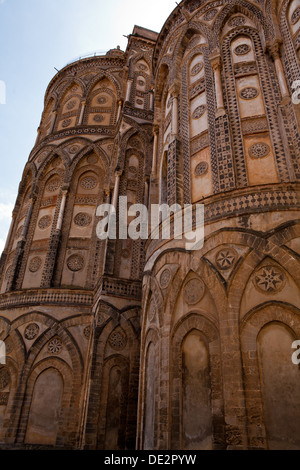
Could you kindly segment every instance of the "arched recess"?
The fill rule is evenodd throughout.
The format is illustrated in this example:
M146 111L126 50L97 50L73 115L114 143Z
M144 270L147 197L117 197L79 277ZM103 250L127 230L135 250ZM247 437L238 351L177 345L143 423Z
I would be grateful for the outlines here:
M171 425L171 449L198 450L220 449L225 447L223 430L220 424L224 423L224 415L222 395L221 360L219 335L214 325L202 315L191 312L188 316L177 325L171 337L170 349L172 354L170 405L173 413L170 417Z
M62 160L55 155L44 169L39 184L40 191L34 205L30 220L30 224L26 236L26 244L24 258L21 270L19 276L19 282L22 282L22 288L27 288L40 287L45 266L45 262L49 246L49 241L52 235L57 216L57 211L60 203L61 193L61 187L63 183L64 170L65 170Z
M97 281L97 276L102 267L102 252L103 242L97 238L96 229L96 210L99 204L103 203L105 180L105 172L102 162L96 153L92 151L80 159L71 177L71 181L65 211L65 215L63 221L61 241L57 264L58 268L56 271L54 279L54 285L72 286L92 288Z
M115 125L117 114L117 92L115 86L110 79L106 77L103 77L91 86L93 87L88 91L86 104L83 121L84 125L99 126L110 126Z
M255 21L243 14L232 15L228 13L222 32L223 37L220 39L222 46L223 72L226 88L226 97L232 132L237 185L241 187L251 185L285 181L289 181L290 177L287 161L290 157L284 147L279 124L277 104L279 100L279 91L275 73L263 48L263 23L258 28ZM261 175L268 173L268 179L261 180Z
M52 128L54 123L55 116L54 112L55 108L55 101L53 97L51 97L44 111L41 123L40 130L40 138L44 138L52 132Z
M293 0L289 2L286 12L286 19L288 24L291 37L298 60L300 63L300 6L298 0Z
M58 106L56 122L55 121L54 131L61 131L73 127L75 127L78 123L81 107L81 101L83 94L83 90L81 84L74 82L69 85L67 89L63 94Z
M158 378L158 348L156 344L151 341L147 346L146 352L145 367L144 389L143 422L143 439L142 450L152 450L157 448L158 438L158 391L159 387Z
M97 445L97 449L122 450L126 449L126 437L128 414L129 378L129 362L124 356L116 355L106 360L104 364L101 392L101 403L98 430Z
M300 417L300 372L298 366L294 365L292 361L293 352L292 345L295 340L300 337L300 322L299 310L289 304L271 303L258 308L247 316L241 326L241 342L247 412L249 448L256 449L285 450L294 450L300 448L299 434L298 430Z
M135 58L133 80L133 85L131 89L131 95L130 102L134 103L134 107L149 110L150 108L150 97L149 95L151 82L150 79L151 70L147 60L142 56L141 58L140 56Z
M16 390L17 386L18 376L18 372L15 361L7 356L6 359L6 365L0 365L0 443L5 443L7 430L10 424L10 415L12 411L13 403Z
M37 445L47 445L54 446L59 441L66 444L72 442L68 427L68 411L71 405L73 384L73 374L70 368L64 361L57 358L48 358L38 363L32 370L28 378L25 396L21 415L21 419L24 425L17 430L17 442L21 443Z

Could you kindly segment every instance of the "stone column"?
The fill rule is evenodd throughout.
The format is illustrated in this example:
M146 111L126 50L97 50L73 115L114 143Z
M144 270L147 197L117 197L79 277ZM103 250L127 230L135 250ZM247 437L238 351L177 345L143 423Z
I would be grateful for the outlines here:
M178 137L178 101L179 87L177 83L174 83L170 88L169 92L172 98L172 115L171 134L173 139L174 139Z
M61 201L59 213L57 221L56 230L58 230L60 231L62 227L63 218L65 209L67 195L69 190L65 189L62 191L62 199Z
M268 48L271 55L274 61L275 69L279 84L282 97L282 101L284 105L287 101L289 101L290 96L287 84L283 67L281 59L281 46L282 42L278 40L277 40L273 43L268 45Z
M215 91L216 95L217 110L216 117L221 116L225 114L224 102L222 86L221 69L221 57L219 53L216 53L210 56L210 58L211 67L212 67L214 74Z
M119 99L118 104L117 118L116 120L118 123L121 114L122 104L122 100L120 100Z
M81 125L83 120L84 113L86 105L86 101L85 100L81 102L81 108L80 115L78 123L78 125Z
M153 148L153 152L152 171L152 175L154 176L156 175L157 167L157 162L158 144L159 127L158 125L154 125L154 129L153 131L154 137Z
M130 78L129 80L128 78L127 85L126 97L125 101L128 102L130 101L131 90L133 82L133 79Z
M149 107L152 112L154 109L154 89L153 89L151 90L150 91L150 98Z
M115 183L113 195L113 199L112 204L115 209L116 210L117 210L119 193L120 180L122 173L122 171L116 171L115 174Z

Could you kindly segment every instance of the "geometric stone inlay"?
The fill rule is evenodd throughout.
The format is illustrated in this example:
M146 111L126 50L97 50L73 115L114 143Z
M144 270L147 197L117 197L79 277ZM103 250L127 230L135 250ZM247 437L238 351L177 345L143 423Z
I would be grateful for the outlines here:
M245 100L249 100L254 99L259 95L259 91L256 88L252 87L247 87L240 91L240 97Z
M82 256L74 254L69 257L67 261L67 266L69 269L70 270L74 272L77 272L83 269L84 265L84 259Z
M184 290L184 297L187 303L190 304L195 304L199 302L202 298L204 296L205 288L204 282L198 279L192 279L185 285Z
M194 119L198 119L205 113L206 109L206 105L202 105L198 106L194 111L192 116L193 118Z
M92 220L92 216L87 213L80 212L75 216L74 221L75 225L82 227L85 227L91 224Z
M76 101L74 100L70 101L69 101L66 106L68 110L70 110L74 108L76 104Z
M50 226L52 221L52 217L48 215L46 215L41 218L38 223L38 227L42 230L43 230L49 227Z
M171 273L169 269L165 269L162 273L160 277L160 284L163 289L167 288L170 282L171 278Z
M103 122L105 118L103 115L95 115L93 118L94 121L97 122Z
M270 152L271 151L270 146L264 143L255 143L257 144L253 144L249 149L249 153L250 157L257 159L266 157Z
M96 178L95 178L91 176L86 176L88 177L83 178L80 183L82 188L87 190L94 189L97 185L98 184Z
M245 18L241 16L236 16L238 17L234 17L229 23L229 26L232 27L236 27L244 25L246 23L246 19Z
M91 338L90 337L91 332L91 328L92 327L88 326L86 328L85 326L83 333L84 333L84 337L87 339Z
M300 7L297 7L295 11L293 13L291 17L291 21L292 25L296 24L298 21L300 17Z
M234 53L237 55L245 55L249 53L251 49L249 45L247 44L241 44L235 48Z
M199 62L200 63L195 64L191 70L191 75L194 76L195 76L200 73L204 66L204 64Z
M124 349L127 343L127 337L124 331L119 328L117 330L113 331L109 337L108 341L111 347L115 350L120 351Z
M107 98L103 96L99 96L101 97L98 97L97 102L99 104L105 104L107 102Z
M286 280L284 273L278 268L273 266L264 266L255 273L254 278L254 284L260 291L270 293L278 292L284 287Z
M38 336L39 332L39 326L35 323L30 323L26 328L24 333L24 337L28 340L32 340L34 339Z
M215 18L216 14L217 16L218 10L216 9L212 9L208 11L207 11L204 16L205 17L203 17L205 21L210 21Z
M236 251L231 248L227 248L219 251L216 256L215 260L217 265L219 269L224 270L230 269L234 264L237 258L237 254Z
M29 266L29 268L28 268L31 273L35 273L40 270L40 269L42 265L42 259L39 257L35 257L30 261Z
M71 119L67 119L62 122L62 127L65 128L69 126L71 124L72 120Z
M52 354L59 354L62 350L62 341L58 338L53 338L48 344L48 348L47 348L49 353Z
M50 181L49 182L46 187L46 191L50 192L54 192L58 189L59 189L61 185L61 181L58 177L54 178Z
M197 176L201 176L207 173L209 166L207 162L203 161L199 163L198 164L195 169L195 175Z

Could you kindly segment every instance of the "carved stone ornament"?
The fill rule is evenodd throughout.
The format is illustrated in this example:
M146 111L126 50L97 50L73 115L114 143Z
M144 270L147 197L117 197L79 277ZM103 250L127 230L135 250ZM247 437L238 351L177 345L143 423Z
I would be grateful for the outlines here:
M93 118L94 121L98 123L103 122L105 118L103 115L95 115Z
M195 176L202 176L207 173L209 166L207 162L205 161L201 161L203 162L198 163L196 167L195 168Z
M67 266L70 271L74 272L78 272L82 270L84 266L84 260L82 256L74 254L75 255L71 255L67 260Z
M190 279L192 280L188 281L184 288L184 298L186 302L190 305L196 304L197 303L203 298L205 291L205 287L204 282L199 279Z
M196 64L192 67L191 71L191 75L194 76L198 75L202 70L204 66L204 64L200 62Z
M254 284L257 289L265 293L274 293L278 292L282 290L286 282L286 277L282 270L277 267L273 266L264 266L256 272L253 279Z
M86 190L90 190L96 188L97 184L98 184L96 178L92 176L87 176L83 178L80 183L81 187Z
M169 269L165 269L162 273L160 277L160 284L163 289L167 288L170 282L171 278L171 273Z
M112 349L117 350L115 351L120 351L124 349L127 343L127 337L124 331L120 328L119 328L114 331L113 331L109 337L108 342Z
M265 143L255 143L257 144L253 144L249 149L249 153L250 157L255 158L253 159L258 159L266 157L270 152L271 151L270 146Z
M75 225L79 226L80 227L86 227L90 225L92 221L92 217L90 214L82 212L80 212L75 216L74 221Z
M211 9L209 10L205 13L204 17L203 17L205 21L212 21L215 17L217 15L218 11L217 9Z
M46 186L46 191L50 192L54 192L58 190L59 189L61 185L61 181L58 177L54 177L54 178L50 180Z
M38 222L38 227L42 230L44 230L50 227L52 221L52 217L48 215L44 215Z
M57 355L61 353L62 349L62 341L58 338L54 338L48 343L48 347L47 348L49 353L53 355Z
M42 265L42 259L39 257L35 257L33 258L32 258L29 264L29 270L31 273L35 273L40 270L40 269Z
M62 122L62 127L65 128L69 127L72 121L71 119L67 119Z
M251 49L249 45L247 44L241 44L235 48L234 53L239 56L248 54L249 53Z
M30 340L30 341L34 339L38 336L40 328L39 327L36 323L32 323L28 325L27 325L25 329L24 334L25 339Z
M297 23L300 18L300 6L298 7L297 7L295 11L293 13L291 17L291 24L293 25Z
M259 91L254 87L246 87L240 91L240 97L245 100L251 100L257 98L258 94L259 96Z
M193 119L197 119L201 118L204 114L206 110L206 105L201 105L199 106L194 110L193 115L192 114Z
M215 260L217 267L221 270L226 270L231 269L234 265L237 259L237 254L235 250L231 248L224 248L217 253Z
M237 27L242 26L246 23L246 19L244 17L240 16L236 16L230 20L229 25L231 27Z

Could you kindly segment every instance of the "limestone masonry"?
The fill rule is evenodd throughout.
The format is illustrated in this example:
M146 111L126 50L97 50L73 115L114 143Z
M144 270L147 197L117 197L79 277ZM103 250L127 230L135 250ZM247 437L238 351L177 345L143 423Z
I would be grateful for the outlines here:
M6 345L6 364L0 365L0 449L186 449L300 449L300 369L292 360L294 342L300 339L300 197L300 0L183 0L173 11L159 34L135 25L125 53L117 47L105 55L79 59L59 71L48 86L38 136L23 173L10 230L0 265L0 338ZM127 196L129 204L180 204L205 204L205 241L202 250L186 251L183 241L174 238L174 229L169 240L98 239L96 231L98 206L107 202L118 208L119 196Z

